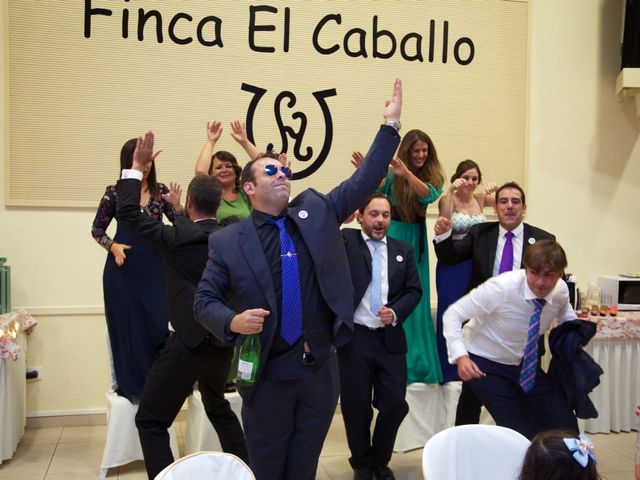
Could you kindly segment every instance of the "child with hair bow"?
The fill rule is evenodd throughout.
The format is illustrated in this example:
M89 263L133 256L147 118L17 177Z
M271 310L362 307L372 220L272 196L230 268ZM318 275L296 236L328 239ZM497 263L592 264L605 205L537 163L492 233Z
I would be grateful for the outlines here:
M575 433L565 430L556 429L539 433L533 440L526 453L518 480L601 480L596 468L596 458L593 445L585 435L581 434L575 439Z

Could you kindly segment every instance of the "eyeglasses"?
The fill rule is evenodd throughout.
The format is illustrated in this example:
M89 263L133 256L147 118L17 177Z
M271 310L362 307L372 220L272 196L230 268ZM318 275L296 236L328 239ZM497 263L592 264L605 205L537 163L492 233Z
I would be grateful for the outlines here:
M292 173L291 169L285 166L280 166L273 164L267 164L264 168L265 173L269 176L273 176L277 174L278 168L284 174L287 179L291 180L292 178Z

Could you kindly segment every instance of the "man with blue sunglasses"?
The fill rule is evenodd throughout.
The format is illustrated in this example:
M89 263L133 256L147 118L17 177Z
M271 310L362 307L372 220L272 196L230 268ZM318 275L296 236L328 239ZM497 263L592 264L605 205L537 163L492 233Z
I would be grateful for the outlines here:
M209 260L196 294L194 306L197 321L220 339L232 343L244 335L259 334L262 347L259 367L254 385L238 387L243 400L242 417L251 468L258 480L296 479L311 480L315 478L319 455L334 414L339 393L339 377L335 348L344 345L353 338L353 288L340 225L378 187L398 146L403 86L398 78L394 84L392 97L385 102L384 115L385 119L362 165L346 180L324 195L313 189L304 190L289 203L291 171L271 155L261 155L244 167L241 177L243 188L253 207L251 216L212 235L209 240Z

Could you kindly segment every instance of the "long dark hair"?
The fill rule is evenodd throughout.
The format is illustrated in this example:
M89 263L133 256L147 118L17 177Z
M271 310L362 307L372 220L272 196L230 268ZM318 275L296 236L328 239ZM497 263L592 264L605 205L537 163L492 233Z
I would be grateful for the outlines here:
M438 189L444 182L442 168L437 155L436 149L430 137L425 132L415 129L406 133L403 138L398 149L397 155L411 171L411 151L414 145L418 141L422 141L428 145L428 155L426 161L419 171L413 173L422 181L430 184ZM404 177L394 176L393 184L394 196L396 200L396 208L401 220L407 223L415 223L426 217L426 206L418 202L416 193Z
M131 169L133 161L133 156L137 143L137 138L134 138L127 141L122 147L120 154L120 172L124 169ZM152 162L150 171L147 180L148 187L151 197L156 197L159 193L159 189L156 178L155 162Z

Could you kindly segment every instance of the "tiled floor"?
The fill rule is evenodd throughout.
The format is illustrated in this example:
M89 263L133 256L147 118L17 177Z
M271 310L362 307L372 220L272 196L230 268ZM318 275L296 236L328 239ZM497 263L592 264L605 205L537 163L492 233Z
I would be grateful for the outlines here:
M107 429L104 425L93 426L74 426L28 429L13 459L0 465L0 480L81 480L97 478ZM599 471L604 480L633 480L636 432L629 433L593 434L589 435L596 447ZM323 450L317 475L317 480L347 480L354 477L347 460L349 456L341 414L336 414ZM390 465L399 480L421 480L421 461L422 449L403 454L394 454ZM135 462L126 466L109 470L108 478L145 480L146 476L142 462ZM183 450L183 421L177 421L176 426L180 449Z

